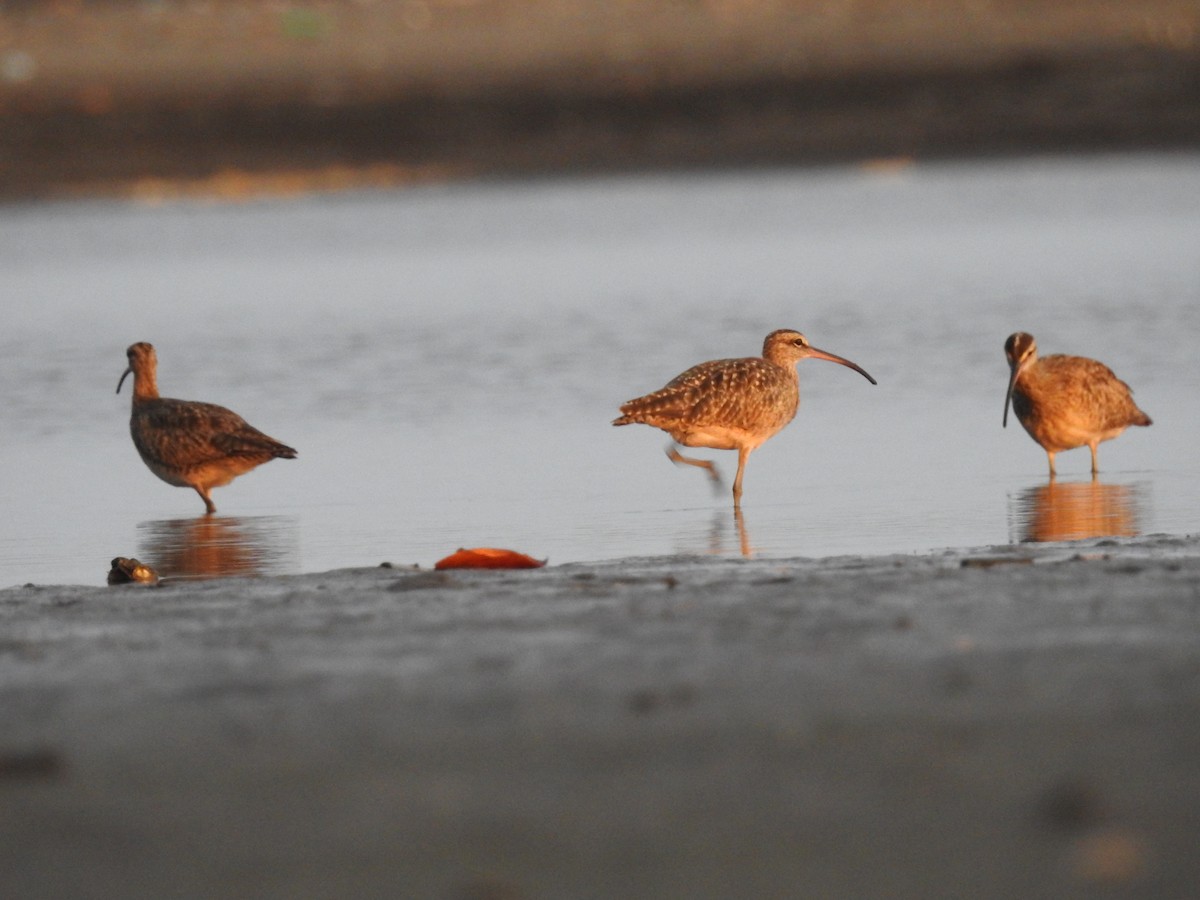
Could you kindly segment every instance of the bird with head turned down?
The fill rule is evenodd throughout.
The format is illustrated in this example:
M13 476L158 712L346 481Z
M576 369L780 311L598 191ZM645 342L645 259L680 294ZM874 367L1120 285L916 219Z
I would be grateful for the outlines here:
M1010 371L1003 421L1006 427L1009 405L1027 432L1047 453L1050 478L1056 477L1055 457L1056 453L1087 445L1091 452L1091 471L1094 477L1098 472L1098 443L1116 438L1129 426L1150 426L1153 420L1134 403L1131 389L1104 364L1089 358L1059 354L1039 357L1035 337L1023 331L1009 335L1004 348Z

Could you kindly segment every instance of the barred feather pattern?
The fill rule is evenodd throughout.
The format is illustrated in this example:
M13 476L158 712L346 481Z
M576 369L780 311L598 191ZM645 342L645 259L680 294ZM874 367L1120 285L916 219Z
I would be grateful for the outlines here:
M799 383L794 365L781 366L764 358L750 357L709 361L688 369L659 390L628 402L620 407L622 415L612 423L618 425L641 423L661 428L684 446L705 446L717 449L735 449L740 446L756 447L778 432L794 418L799 405ZM715 431L729 431L729 440L696 442Z
M799 383L795 365L804 358L826 359L854 369L875 384L868 372L849 360L813 347L804 335L792 329L778 329L764 339L762 356L715 360L692 367L669 382L663 389L625 403L613 425L646 424L666 431L679 445L738 451L738 466L733 485L734 508L740 505L743 476L749 454L784 427L795 417L799 403ZM711 462L685 458L672 448L668 453L672 461L706 468L715 482L720 480Z

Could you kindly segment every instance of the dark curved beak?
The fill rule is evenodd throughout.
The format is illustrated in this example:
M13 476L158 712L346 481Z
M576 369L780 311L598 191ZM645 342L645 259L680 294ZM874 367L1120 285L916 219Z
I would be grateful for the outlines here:
M1008 411L1011 404L1011 400L1015 385L1020 369L1020 365L1014 364L1011 367L1010 376L1005 399L1004 410L1004 414L1002 422L1002 427L1006 427Z
M853 362L845 358L839 356L810 346L806 355L807 357L831 361L855 370L873 384L877 384L876 380L871 376L862 368Z
M116 389L116 393L119 394L124 381L127 376L133 373L133 369L132 366L129 366L122 375L119 381Z

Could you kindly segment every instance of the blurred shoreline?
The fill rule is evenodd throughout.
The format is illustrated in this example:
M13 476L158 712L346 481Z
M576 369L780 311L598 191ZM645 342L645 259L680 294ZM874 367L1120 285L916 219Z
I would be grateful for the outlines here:
M729 166L786 165L1059 152L1192 148L1200 146L1200 8L1177 0L999 3L941 0L918 7L889 1L833 3L716 2L600 4L582 0L441 0L299 6L214 0L206 3L10 3L0 7L0 200L106 195L161 197L192 193L235 197L466 178L519 177Z

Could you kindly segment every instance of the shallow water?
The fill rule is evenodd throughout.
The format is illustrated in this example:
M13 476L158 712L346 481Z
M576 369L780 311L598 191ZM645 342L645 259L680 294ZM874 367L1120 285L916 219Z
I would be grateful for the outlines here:
M172 574L281 573L391 563L428 565L460 546L507 546L556 562L681 553L817 556L1196 530L1200 498L1197 330L1200 315L1200 155L1173 155L930 165L883 173L847 168L446 186L241 205L65 203L0 208L0 268L8 312L0 345L0 453L3 459L0 583L102 583L111 557L134 555ZM801 362L802 407L795 422L750 457L740 530L726 492L714 493L702 472L669 464L664 433L645 427L610 428L617 406L705 359L755 354L775 327L798 327L819 347L854 359L880 382L818 360ZM206 521L196 494L161 483L140 462L127 435L129 394L114 395L127 344L142 339L157 345L163 394L222 403L300 452L297 461L275 461L214 492L219 514ZM1002 430L1006 335L1019 329L1035 333L1041 350L1099 357L1130 383L1155 424L1101 445L1099 482L1092 484L1086 448L1059 455L1059 481L1048 487L1045 455L1014 422ZM696 450L733 475L734 454Z

